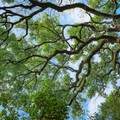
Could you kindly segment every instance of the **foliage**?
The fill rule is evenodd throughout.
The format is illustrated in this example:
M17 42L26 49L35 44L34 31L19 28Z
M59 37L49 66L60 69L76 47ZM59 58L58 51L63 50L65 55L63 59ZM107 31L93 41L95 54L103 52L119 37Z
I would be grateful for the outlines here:
M49 119L60 120L68 119L71 114L75 120L78 116L84 116L84 104L88 98L92 98L97 93L103 96L106 87L110 82L114 88L117 86L116 82L120 77L120 60L119 56L120 48L120 36L119 38L120 26L119 21L120 15L116 13L120 3L115 0L107 0L103 1L89 0L87 4L70 0L70 1L66 3L62 0L57 0L53 1L49 0L29 0L25 1L19 0L8 0L6 1L2 1L4 5L0 7L1 12L0 17L0 86L0 104L2 108L0 112L1 118L3 120L19 120L17 119L25 120L29 119L30 120L51 120ZM60 13L58 13L76 8L80 8L85 10L90 19L88 22L79 23L75 24L71 22L73 24L62 24L59 22L61 18ZM101 110L108 105L113 105L113 100L116 99L117 106L118 97L114 99L112 94L107 99L107 103L103 103L100 108ZM105 110L106 116L101 111L101 116L108 117L110 112ZM118 108L116 105L112 113L114 113ZM118 113L116 111L116 118Z
M99 114L96 114L94 117L95 120L97 119L98 120L102 120L100 119L107 120L118 120L120 117L120 113L119 109L120 103L120 91L118 90L116 90L110 94L106 99L106 101L99 106Z
M67 105L67 96L68 94L63 91L65 90L59 89L60 85L61 84L56 85L55 82L46 80L45 79L41 86L40 90L34 93L30 96L33 101L34 104L32 105L35 106L31 109L39 109L35 111L39 111L40 109L40 114L42 115L40 115L42 118L51 119L49 118L53 119L57 119L61 120L65 119L67 115L66 115L68 110ZM33 115L30 115L35 117L33 112L31 114Z

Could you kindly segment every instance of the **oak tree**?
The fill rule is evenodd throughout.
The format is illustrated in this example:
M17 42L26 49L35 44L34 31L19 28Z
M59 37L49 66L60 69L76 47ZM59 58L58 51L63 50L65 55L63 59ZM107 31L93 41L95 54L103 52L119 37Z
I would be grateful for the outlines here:
M90 0L81 2L76 0L36 0L2 0L0 7L0 66L0 104L2 108L1 112L0 112L2 120L16 120L20 119L49 120L61 120L69 118L69 113L72 113L74 117L84 115L84 109L82 109L86 99L91 98L97 93L104 96L104 91L108 83L111 83L115 88L117 85L117 81L120 77L120 28L120 16L119 11L120 1L114 0ZM84 10L86 15L88 15L90 20L86 22L78 23L70 23L61 24L60 19L60 14L76 8L80 8ZM74 78L70 76L75 75ZM73 65L77 63L77 66Z
M95 115L91 117L91 120L119 120L120 116L119 105L120 107L120 90L118 89L116 90L114 90L106 99L106 101L99 106L99 113L96 113Z

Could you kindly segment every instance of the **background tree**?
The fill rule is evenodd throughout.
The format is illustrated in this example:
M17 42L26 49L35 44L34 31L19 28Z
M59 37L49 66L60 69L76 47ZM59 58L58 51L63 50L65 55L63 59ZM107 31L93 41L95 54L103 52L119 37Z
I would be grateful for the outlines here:
M69 4L65 4L65 1L61 0L53 0L55 1L47 0L7 0L2 2L5 4L0 6L0 24L1 25L0 32L0 69L0 102L2 107L1 118L6 120L26 119L60 119L58 120L67 119L70 112L76 117L84 114L83 105L85 101L85 98L92 98L97 93L104 96L104 91L108 83L111 83L116 88L118 78L120 77L119 73L120 61L119 57L120 47L120 39L119 35L120 29L120 16L117 12L119 5L119 1L113 0L95 1L97 0L88 0L87 4L80 2L69 0ZM63 12L75 8L80 8L86 11L90 18L90 22L67 24L61 24L59 21L59 12ZM77 68L70 66L74 64L78 62ZM76 74L74 78L69 77L72 73ZM20 110L27 115L20 115Z
M93 119L94 120L98 119L96 120L102 120L100 119L105 120L119 120L120 116L119 105L120 107L120 90L118 89L119 90L114 90L106 99L106 101L99 106L99 113L95 114L91 120Z

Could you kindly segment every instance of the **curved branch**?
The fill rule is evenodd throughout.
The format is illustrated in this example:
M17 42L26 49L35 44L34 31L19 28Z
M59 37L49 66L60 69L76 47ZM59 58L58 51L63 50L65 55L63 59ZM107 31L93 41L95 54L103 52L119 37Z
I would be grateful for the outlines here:
M91 8L84 4L79 2L80 3L68 4L70 5L59 6L49 2L44 3L32 0L28 0L32 3L33 6L38 6L42 8L46 8L44 9L49 8L51 8L59 12L63 12L63 11L75 8L81 8L88 12L89 12L95 15L102 16L105 18L105 17L108 18L113 18L117 19L120 18L120 15L110 14L104 13Z

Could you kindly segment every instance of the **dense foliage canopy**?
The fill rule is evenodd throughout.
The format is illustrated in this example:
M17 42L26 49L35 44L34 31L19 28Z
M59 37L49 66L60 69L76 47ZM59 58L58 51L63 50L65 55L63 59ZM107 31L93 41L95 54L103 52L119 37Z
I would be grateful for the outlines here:
M91 117L91 120L119 120L120 114L119 108L120 102L120 90L116 90L110 94L106 99L106 101L99 106L99 113L95 113L95 115Z
M72 115L73 117L84 116L85 113L84 104L88 98L90 99L97 93L105 97L105 90L109 82L116 90L118 89L117 82L120 77L120 16L119 12L120 2L119 0L84 0L86 1L78 0L2 0L0 3L0 75L0 103L1 107L0 116L0 120L19 120L17 119L26 120L62 120L67 119ZM77 23L72 22L68 23L64 20L61 24L61 16L64 16L64 13L76 8L83 9L85 15L90 20ZM114 96L110 95L106 102L102 104L101 109L104 112L104 107L111 107L108 102L112 103L110 105L116 104L115 108L112 109L112 113L108 110L106 116L102 112L100 116L111 117L114 113L120 104L119 100L114 103ZM120 114L116 112L115 116L120 118ZM82 12L78 13L82 15Z

